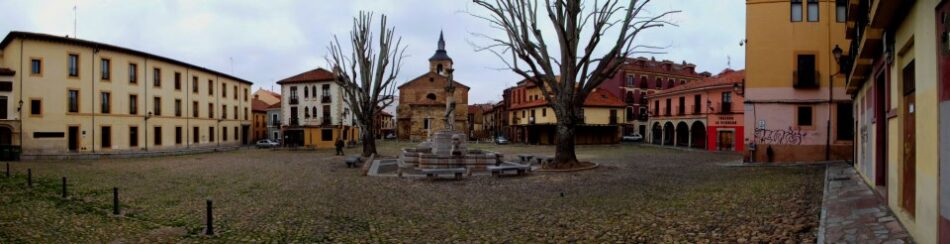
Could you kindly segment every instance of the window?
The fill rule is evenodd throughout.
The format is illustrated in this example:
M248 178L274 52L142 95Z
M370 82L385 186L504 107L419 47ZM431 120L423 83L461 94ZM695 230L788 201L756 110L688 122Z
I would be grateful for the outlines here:
M101 92L100 98L101 106L100 110L102 114L107 114L111 113L111 94L108 92Z
M430 100L434 100L432 101L436 100L436 95L431 93L430 93L428 94L427 94L426 98Z
M178 117L182 117L182 103L181 99L176 99L175 102L175 116Z
M71 77L78 77L79 75L79 55L77 54L69 54L68 59L68 65L67 67L68 71L68 75Z
M101 80L110 80L111 76L111 60L107 59L101 59L100 70L101 68Z
M101 148L111 148L112 143L111 142L112 137L111 132L111 127L109 126L102 126L101 129L101 141L100 139L101 144Z
M153 86L157 87L161 87L161 70L158 68L154 68L153 71Z
M133 115L137 115L138 113L138 102L137 95L129 95L129 114Z
M154 97L153 100L153 115L157 116L161 116L161 98L159 97Z
M68 93L68 112L71 113L78 113L79 111L79 91L77 90L69 90Z
M41 100L37 99L34 99L30 101L30 111L31 115L41 115L42 113L42 104Z
M802 0L791 0L790 12L791 16L791 21L794 22L801 22L803 19L803 9Z
M627 76L625 80L626 87L633 87L634 85L634 79L636 79L632 76Z
M133 84L137 84L137 64L134 64L130 63L129 66L129 72L128 70L129 76L129 83Z
M199 92L198 81L198 77L196 76L194 76L192 82L192 93L198 94L197 93Z
M31 74L36 75L41 75L42 73L42 60L40 59L31 59Z
M640 80L640 84L639 85L641 89L647 89L648 87L648 78L647 80L646 76L642 76Z
M847 18L847 4L846 0L836 0L836 21L840 23L846 22Z
M199 134L200 130L199 127L193 127L192 138L193 136L193 143L199 143L200 138Z
M811 54L806 54L804 55L797 55L797 61L798 69L795 73L797 77L795 77L793 87L796 88L818 88L818 75L816 69L816 59L815 55Z
M209 103L208 106L208 118L214 118L214 108L213 103Z
M233 138L235 141L239 140L239 138L238 127L234 127L233 130Z
M663 89L663 87L662 78L656 78L655 87L654 89Z
M13 83L11 82L0 82L0 92L12 92L13 90Z
M8 119L8 97L6 96L0 96L0 119Z
M546 108L542 108L542 117L546 117Z
M332 141L333 139L333 133L332 129L322 129L321 132L321 140L324 141Z
M670 114L671 116L672 106L672 102L671 98L667 98L666 100L665 115L669 116Z
M63 132L34 132L33 135L34 138L61 138L65 137L65 133Z
M660 105L659 100L655 100L657 101L654 101L654 116L656 116L660 115Z
M686 110L685 107L686 102L686 98L685 96L681 96L680 98L679 96L678 113L680 115L684 115Z
M192 108L192 117L196 118L199 117L199 103L197 101L193 101Z
M423 129L430 129L431 119L427 118L426 117L423 121Z
M221 142L227 141L228 137L228 131L226 127L223 127L221 131L222 135L221 141L223 141Z
M693 103L694 103L693 113L696 114L700 114L701 112L702 105L701 100L701 95L696 95L695 94Z
M213 127L209 127L209 140L210 142L214 142L215 140L215 128Z
M226 105L222 105L222 115L221 119L226 119L227 117L227 112Z
M233 99L238 100L238 86L235 85L233 88L233 92L232 93Z
M213 80L211 80L209 79L207 83L208 83L208 95L213 96Z
M177 72L175 72L174 77L174 89L179 91L182 89L181 80L181 73Z
M227 93L226 89L227 85L226 84L222 84L221 83L222 87L221 91L222 97L226 98L227 97Z
M246 106L244 109L244 120L248 120L248 109Z
M139 143L138 134L138 127L134 126L133 126L129 128L129 146L133 148L138 147Z
M249 92L248 88L244 88L244 99L245 101L249 101Z
M238 118L238 107L236 106L234 106L233 109L232 119L237 120Z
M183 128L181 127L176 127L175 130L175 141L176 145L180 145L183 144Z
M158 127L154 127L154 134L153 139L154 145L158 146L162 145L162 128L157 126Z
M813 108L809 106L801 106L797 108L797 122L798 126L812 126L813 124Z
M807 5L808 21L811 22L818 22L819 20L819 4L818 0L807 0L808 4Z

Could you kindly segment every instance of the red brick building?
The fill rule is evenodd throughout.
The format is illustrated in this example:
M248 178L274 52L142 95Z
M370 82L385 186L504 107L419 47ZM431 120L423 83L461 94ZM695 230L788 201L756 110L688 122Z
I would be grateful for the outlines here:
M646 137L648 127L646 123L648 118L646 109L648 106L644 97L658 91L671 88L711 76L708 72L696 73L696 65L684 62L678 64L668 60L659 61L641 57L628 59L612 79L603 82L599 87L621 99L625 103L624 134L631 134L635 132Z

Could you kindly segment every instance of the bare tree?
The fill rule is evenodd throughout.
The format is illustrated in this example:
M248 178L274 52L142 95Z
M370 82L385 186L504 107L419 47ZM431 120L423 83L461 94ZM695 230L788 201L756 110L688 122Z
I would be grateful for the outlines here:
M477 18L487 21L492 27L503 31L505 36L495 37L484 34L474 34L489 41L489 45L477 47L477 51L490 51L503 61L506 67L539 87L545 99L554 111L557 118L557 143L554 163L546 166L554 168L576 167L578 163L575 152L575 127L584 123L583 104L591 91L617 72L627 57L638 52L648 52L655 47L634 44L635 38L645 30L671 24L663 18L679 11L672 11L651 15L645 7L651 0L596 0L592 3L579 0L545 0L543 5L539 5L538 0L474 0L475 4L489 12L484 16L472 14ZM554 45L550 47L539 25L538 9L543 7L556 37ZM604 35L616 34L616 40L604 40ZM590 35L584 39L581 35Z
M346 104L352 112L355 120L359 127L363 147L362 156L368 156L377 153L375 141L375 133L374 129L377 117L383 110L394 102L395 82L401 68L406 46L401 45L401 38L395 39L395 27L387 27L387 16L380 15L379 38L374 39L372 29L374 14L369 12L360 12L359 16L353 19L353 29L350 33L350 50L345 51L336 35L329 46L330 54L327 58L336 77L336 82L343 88Z

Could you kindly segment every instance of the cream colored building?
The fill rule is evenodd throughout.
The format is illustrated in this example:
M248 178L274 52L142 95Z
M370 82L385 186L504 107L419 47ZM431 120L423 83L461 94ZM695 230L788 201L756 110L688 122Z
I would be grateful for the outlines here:
M281 86L281 92L285 97L281 101L281 125L284 144L294 146L302 146L316 148L333 148L337 139L349 143L354 143L359 140L359 127L355 126L355 121L352 114L344 101L344 92L342 87L336 83L333 73L323 68L318 68L276 82Z
M0 136L6 136L4 130L10 130L8 143L22 146L25 157L46 156L66 156L88 154L126 154L144 152L178 151L238 146L247 142L250 126L250 81L172 59L113 45L66 37L24 32L11 32L0 43L0 69L8 69L14 73L0 78Z

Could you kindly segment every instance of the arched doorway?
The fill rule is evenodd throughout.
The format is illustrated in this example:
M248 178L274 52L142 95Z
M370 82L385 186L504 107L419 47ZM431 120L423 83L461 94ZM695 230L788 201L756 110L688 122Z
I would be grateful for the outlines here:
M662 143L662 129L659 123L657 122L653 124L652 133L651 131L652 136L652 140L650 141L654 144L659 145Z
M674 125L672 122L668 122L664 124L664 140L663 145L672 146L674 145L674 138L673 140L674 134Z
M680 122L677 124L676 131L676 146L679 147L689 147L689 138L690 134L689 127L685 122Z
M4 126L0 126L0 145L12 145L12 130L9 128Z
M692 148L703 149L707 149L706 136L707 138L706 129L703 123L699 121L693 123L691 130Z

